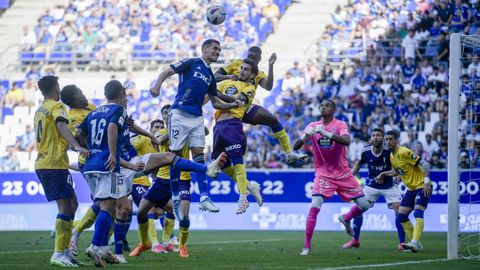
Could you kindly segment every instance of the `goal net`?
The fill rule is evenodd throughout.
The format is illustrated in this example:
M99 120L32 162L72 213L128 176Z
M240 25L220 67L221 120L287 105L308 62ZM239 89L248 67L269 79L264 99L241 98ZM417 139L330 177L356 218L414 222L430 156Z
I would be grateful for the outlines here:
M448 197L448 259L462 258L473 259L480 259L480 143L480 62L476 59L480 54L480 36L470 36L458 34L451 34L450 39L449 78L448 145L448 184L449 188Z

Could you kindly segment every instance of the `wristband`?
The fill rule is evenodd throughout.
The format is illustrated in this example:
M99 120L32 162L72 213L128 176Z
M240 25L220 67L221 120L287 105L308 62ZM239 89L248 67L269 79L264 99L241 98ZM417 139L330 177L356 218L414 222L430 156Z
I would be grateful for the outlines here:
M304 134L299 138L304 142L305 142L310 136L306 134Z
M427 176L428 177L424 177L424 184L430 184L431 183L431 179Z

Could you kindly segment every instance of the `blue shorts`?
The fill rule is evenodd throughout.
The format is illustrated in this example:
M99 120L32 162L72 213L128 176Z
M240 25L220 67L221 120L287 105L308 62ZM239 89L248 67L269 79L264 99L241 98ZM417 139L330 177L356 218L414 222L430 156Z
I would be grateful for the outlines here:
M171 198L172 194L171 193L170 180L159 178L155 178L152 183L150 187L146 192L143 197L147 200L151 202L157 207L163 208L168 202Z
M133 184L132 189L132 193L131 193L133 201L138 208L139 205L141 200L146 193L149 187L150 186L146 186L138 184Z
M60 199L69 198L73 198L74 196L73 181L70 173L68 169L39 169L35 171L44 189L46 198L49 202Z
M216 159L221 153L225 151L229 157L241 157L245 154L246 148L246 137L243 131L243 125L242 120L234 118L220 121L214 126L212 160Z
M252 104L246 111L243 117L242 122L250 124L253 124L253 119L258 110L263 107L258 105Z
M413 191L407 190L407 192L403 195L401 203L401 206L410 208L414 209L414 205L419 205L423 206L427 208L429 198L425 197L423 193L423 188L420 188Z

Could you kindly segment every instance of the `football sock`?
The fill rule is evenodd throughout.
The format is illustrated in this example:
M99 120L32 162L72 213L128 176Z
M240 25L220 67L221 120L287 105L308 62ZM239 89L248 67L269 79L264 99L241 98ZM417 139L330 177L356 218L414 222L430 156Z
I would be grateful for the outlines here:
M126 221L122 220L116 219L114 223L114 228L115 248L115 254L123 254L123 243L125 236Z
M188 239L189 233L189 228L187 228L180 226L179 228L180 236L180 240L179 238L180 243L180 247L185 247Z
M406 234L409 239L413 240L413 233L414 229L413 225L409 219L408 221L404 222L402 222L402 227L403 227Z
M103 210L101 210L98 215L95 224L95 228L93 236L92 244L99 247L108 245L108 232L112 226L112 218L108 212Z
M75 229L76 234L78 234L82 233L85 229L89 228L94 224L97 217L97 215L94 210L92 205L91 207L89 207L87 211L80 221L77 224L74 229Z
M68 236L68 232L70 225L71 220L69 216L62 214L57 214L55 225L55 231L56 231L54 247L54 251L63 253L65 248L65 243L69 240Z
M287 154L292 153L290 140L288 135L283 127L282 128L280 131L274 133L275 138L279 141L282 148L285 152Z
M233 181L237 183L236 175L235 172L235 168L233 166L229 166L222 169L223 174L224 173L230 177Z
M164 220L166 215L167 214L163 213L159 215L158 218L160 222L160 225L162 226L162 230L164 227Z
M72 234L73 226L74 215L72 215L71 217L70 215L69 229L68 227L67 234L67 238L65 240L65 249L67 249L68 251L70 243L70 239L72 238Z
M173 167L179 171L200 172L202 172L204 175L207 170L207 166L204 165L204 154L200 154L200 155L195 156L192 161L176 156L172 162L171 167Z
M175 221L175 219L170 218L166 217L164 223L164 230L162 236L162 240L164 243L168 243L171 238L171 236L173 233Z
M356 205L354 205L350 210L350 211L343 215L345 221L349 222L352 219L362 214L364 212Z
M148 217L146 217L142 218L137 216L138 228L138 232L140 241L143 246L147 246L149 243L148 236L149 226L149 222Z
M129 229L131 225L133 214L133 212L129 212L131 213L129 214L125 223L125 234L128 234ZM126 240L126 237L125 238Z
M353 219L353 228L354 234L353 238L356 240L359 240L360 236L361 229L363 222L363 215L361 214Z
M398 218L396 218L395 223L397 231L399 242L400 243L405 243L405 231L401 223Z
M169 212L168 211L165 215L165 218L170 219L174 221L175 221L175 217L173 213ZM176 238L175 237L173 230L174 226L174 224L173 222L172 229L170 236L170 239Z
M320 211L320 208L312 207L311 207L308 214L306 224L305 236L305 240L304 247L310 249L311 247L311 239L312 239L316 224L317 216Z
M200 172L198 171L194 173L197 181L200 193L201 199L202 202L206 195L207 198L209 194L208 188L208 184L207 177L205 173L206 170ZM193 161L197 163L197 164L205 167L204 164L205 163L204 159L204 155L203 153L193 157Z
M148 214L148 221L149 225L148 229L148 233L150 240L151 241L153 245L158 244L158 240L157 231L155 224L155 214Z
M415 226L413 232L413 236L412 240L417 241L419 241L423 233L424 225L424 210L416 209L414 211L415 223L416 221Z
M107 237L107 245L108 243L108 239L112 239L111 238L114 233L114 225L113 227L116 218L114 217L112 217L110 229Z
M241 163L239 164L234 165L235 173L237 181L237 184L240 194L247 194L247 189L248 183L245 165Z

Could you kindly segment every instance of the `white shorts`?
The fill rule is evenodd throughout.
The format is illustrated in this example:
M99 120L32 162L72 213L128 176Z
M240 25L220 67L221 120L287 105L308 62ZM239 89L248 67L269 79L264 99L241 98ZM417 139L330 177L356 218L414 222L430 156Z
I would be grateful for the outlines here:
M137 172L137 171L132 170L122 167L120 167L120 172L118 175L118 187L119 189L118 194L118 198L123 198L121 197L128 196L132 191L132 189L134 177ZM134 164L141 162L145 164L145 166L148 162L151 154L147 154L142 156L137 156L133 158L128 162Z
M186 143L190 148L195 147L205 148L205 133L204 118L201 116L196 116L180 110L176 109L172 109L170 112L170 131L169 129L170 149L172 151L177 151L182 150Z
M363 190L366 198L369 201L373 203L377 201L380 196L384 196L385 200L389 207L390 207L392 203L399 202L401 202L402 199L400 191L398 185L394 185L390 188L386 189L378 189L367 186L365 186Z
M114 199L118 199L119 189L119 183L117 173L103 172L85 172L84 176L90 189L92 195L94 199L106 199L110 198Z

